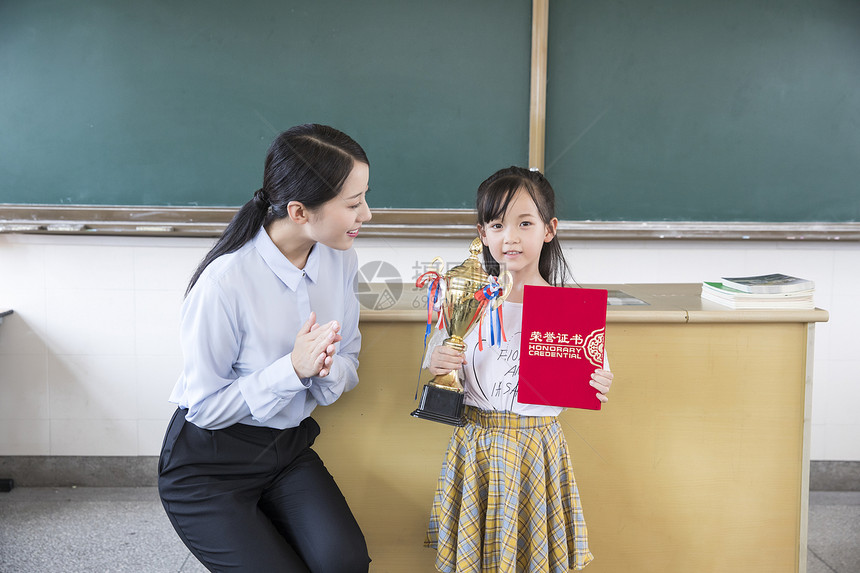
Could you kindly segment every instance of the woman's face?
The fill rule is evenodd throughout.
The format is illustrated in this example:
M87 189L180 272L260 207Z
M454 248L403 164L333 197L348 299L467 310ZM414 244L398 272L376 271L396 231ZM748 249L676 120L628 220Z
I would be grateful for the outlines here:
M369 167L366 163L354 162L353 168L344 183L340 192L337 196L323 204L320 208L311 213L309 220L309 232L314 240L332 248L340 250L346 250L352 247L354 241L362 224L371 219L371 213L366 200L366 195L368 191Z

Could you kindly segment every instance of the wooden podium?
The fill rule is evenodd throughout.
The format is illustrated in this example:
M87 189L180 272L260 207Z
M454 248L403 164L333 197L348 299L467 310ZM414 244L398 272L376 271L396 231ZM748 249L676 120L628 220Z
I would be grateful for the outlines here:
M14 480L10 478L0 478L0 492L7 492L11 491L14 487ZM4 309L0 306L0 324L2 324L4 317L11 315L14 312L10 309Z
M661 285L588 285L622 292L647 304L608 307L606 348L615 379L608 404L600 411L566 410L560 417L571 449L595 561L586 568L590 573L744 571L805 572L812 356L815 323L829 319L824 310L733 310L699 299L699 285ZM360 385L331 407L319 407L313 415L323 427L316 448L343 491L366 536L373 561L371 571L433 571L434 552L422 546L438 472L452 427L409 417L419 373L426 312L396 309L363 312Z

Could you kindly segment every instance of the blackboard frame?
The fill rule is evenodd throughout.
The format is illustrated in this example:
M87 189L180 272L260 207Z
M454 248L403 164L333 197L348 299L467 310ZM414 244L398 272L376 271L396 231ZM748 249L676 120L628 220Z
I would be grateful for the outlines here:
M550 45L546 174L557 188L576 192L562 195L558 208L576 219L670 221L860 222L860 70L856 58L860 28L860 5L852 0L821 2L786 0L777 5L761 0L744 3L716 3L709 0L662 0L653 4L613 0L605 2L553 2L550 14Z
M498 167L527 162L530 0L498 0L415 2L320 0L312 3L269 0L214 4L201 0L173 3L149 0L133 3L92 0L80 2L11 0L0 7L0 75L7 80L0 95L0 122L5 128L0 144L0 203L45 205L145 205L154 207L241 206L261 184L266 150L280 131L296 124L315 122L337 127L361 143L370 158L372 206L396 208L469 208L478 183Z
M156 209L150 207L98 206L0 205L0 233L48 234L157 236L210 238L219 236L237 209L224 207L207 208L199 207ZM860 223L811 223L661 221L655 222L633 221L560 221L558 234L561 240L682 240L797 241L860 241ZM475 213L467 209L451 209L432 211L420 209L373 209L373 220L362 227L362 238L471 239L475 237Z
M0 204L0 232L70 234L120 234L154 236L218 236L235 211L233 207L173 207L105 205ZM860 240L860 222L752 222L711 221L562 221L559 235L563 239L698 239L751 240ZM375 221L368 225L364 236L441 237L473 237L473 216L468 209L375 209ZM532 0L532 30L529 126L529 165L544 169L545 140L547 45L549 0Z

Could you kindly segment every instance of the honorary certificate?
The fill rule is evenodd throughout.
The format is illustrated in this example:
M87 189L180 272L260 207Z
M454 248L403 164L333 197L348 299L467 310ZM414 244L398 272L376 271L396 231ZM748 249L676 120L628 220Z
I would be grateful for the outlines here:
M591 374L604 365L604 341L608 292L598 289L527 286L524 291L518 398L520 403L600 410L601 403L596 396L597 391L589 384Z

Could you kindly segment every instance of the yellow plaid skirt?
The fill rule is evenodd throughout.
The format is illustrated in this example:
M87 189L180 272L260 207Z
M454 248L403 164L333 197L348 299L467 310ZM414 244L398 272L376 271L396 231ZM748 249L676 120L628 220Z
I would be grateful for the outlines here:
M505 412L490 412L466 406L466 426L456 429L451 439L437 484L425 545L437 549L436 566L438 570L451 573L564 572L585 567L593 558L587 543L587 530L571 465L568 447L558 420L554 417L527 417Z

